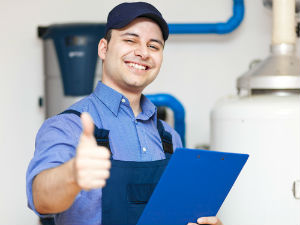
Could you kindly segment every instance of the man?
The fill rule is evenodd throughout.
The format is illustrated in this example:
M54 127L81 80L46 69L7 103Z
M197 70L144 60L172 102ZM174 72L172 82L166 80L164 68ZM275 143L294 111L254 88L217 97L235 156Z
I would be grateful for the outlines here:
M67 225L102 224L136 224L139 217L155 185L158 181L174 149L182 146L179 135L169 126L156 119L156 108L142 93L145 87L153 81L159 72L162 63L164 46L169 34L168 26L158 10L148 3L137 2L135 3L124 3L117 6L110 12L107 21L105 38L101 39L98 48L98 53L103 62L102 74L102 80L91 95L75 104L63 113L47 120L42 126L37 135L35 155L30 164L27 173L27 191L29 207L35 211L39 216L55 215L55 223ZM216 217L208 217L197 220L198 224L222 224Z

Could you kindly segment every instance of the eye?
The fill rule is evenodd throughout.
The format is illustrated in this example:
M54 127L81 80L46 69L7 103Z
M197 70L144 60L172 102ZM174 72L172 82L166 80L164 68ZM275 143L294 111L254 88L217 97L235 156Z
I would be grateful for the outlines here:
M156 50L160 50L158 49L160 48L155 45L148 45L148 47L153 49Z
M130 39L125 39L124 41L128 43L134 43L134 41Z

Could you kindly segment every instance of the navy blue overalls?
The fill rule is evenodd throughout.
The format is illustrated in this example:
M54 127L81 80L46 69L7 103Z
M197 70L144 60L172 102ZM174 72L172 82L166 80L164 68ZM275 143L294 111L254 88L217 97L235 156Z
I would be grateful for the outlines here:
M110 177L107 181L106 185L102 190L102 225L133 225L137 224L139 218L163 172L173 152L172 137L170 133L166 132L161 121L157 118L157 128L162 141L164 153L167 159L154 161L145 162L125 161L115 160L111 158L111 164ZM109 138L109 130L101 129L95 126L94 134L98 145L107 147L110 151ZM80 112L73 110L67 110L62 113L72 113L81 116Z

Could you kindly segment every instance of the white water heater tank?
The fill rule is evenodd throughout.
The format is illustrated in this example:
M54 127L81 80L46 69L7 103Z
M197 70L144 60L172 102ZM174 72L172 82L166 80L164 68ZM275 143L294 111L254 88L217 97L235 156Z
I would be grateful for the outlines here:
M240 77L237 82L238 96L226 98L217 102L211 113L211 149L228 152L246 153L250 155L248 161L220 210L219 215L224 224L233 225L300 225L300 219L300 62L296 45L295 18L295 0L272 0L273 10L273 31L270 57L252 66L249 71Z
M284 224L293 225L300 225L300 186L300 94L292 94L285 96L266 94L258 94L244 97L238 96L226 98L218 101L211 113L211 149L228 152L246 153L250 155L248 161L224 203L218 215L224 224L237 225L260 225L265 224L280 225Z

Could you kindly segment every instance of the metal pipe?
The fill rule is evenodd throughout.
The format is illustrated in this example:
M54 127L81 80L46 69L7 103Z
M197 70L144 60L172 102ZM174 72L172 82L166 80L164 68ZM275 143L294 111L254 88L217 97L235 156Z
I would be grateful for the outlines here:
M273 27L272 44L275 45L283 44L283 43L292 45L296 43L296 34L295 30L296 24L295 7L296 5L295 0L273 0Z
M226 22L218 23L200 23L178 24L169 24L170 35L171 34L226 34L231 32L237 28L240 24L242 21L244 17L244 1L242 0L233 0L233 14L231 18Z

